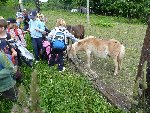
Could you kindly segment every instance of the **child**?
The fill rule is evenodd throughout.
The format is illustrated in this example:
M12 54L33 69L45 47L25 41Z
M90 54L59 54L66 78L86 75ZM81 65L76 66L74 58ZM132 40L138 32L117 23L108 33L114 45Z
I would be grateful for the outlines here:
M5 53L11 60L14 64L17 64L18 62L15 58L19 57L18 56L17 53L13 47L11 46L7 40L8 38L8 34L6 32L7 25L7 21L3 19L0 19L0 50L5 52ZM21 76L22 75L18 73L20 73L18 68L15 78L16 76L17 78L15 79L18 79L19 80Z
M19 29L20 27L22 29L23 26L21 26L21 22L22 24L24 17L23 19L23 14L21 12L17 12L16 15L16 23Z
M12 54L12 56L17 56L17 53L14 48L10 46L7 42L7 38L8 40L6 31L7 25L7 21L3 19L0 19L0 50L4 50L3 51L7 53L5 54Z
M57 59L58 67L58 71L60 72L65 70L64 66L63 53L63 52L66 48L66 39L67 37L71 39L73 42L77 41L79 40L75 38L74 35L73 35L70 33L69 32L66 28L66 26L65 28L66 24L64 20L60 18L61 19L57 19L56 25L55 29L54 29L49 33L48 37L51 42L51 47L52 49L51 54L51 58L49 62L49 66L53 66L55 62L56 55L58 54ZM64 41L64 48L63 46L61 47L57 47L61 45L59 42L59 41ZM64 36L57 35L59 36L57 37L56 35L57 33L61 33L59 32L63 32ZM59 39L58 43L53 43L58 41L55 40L57 39L58 40L60 37L60 40ZM56 47L53 46L55 45Z
M41 21L45 28L45 30L42 35L42 40L46 40L46 35L47 37L48 33L50 33L50 30L45 26L47 25L45 25L47 21L42 13L38 13L37 16L37 18Z
M11 38L15 39L15 40L20 42L22 45L22 46L26 47L26 42L24 37L24 33L23 33L22 29L20 29L17 25L17 23L15 19L11 18L9 18L7 22L8 22L8 26L7 31L11 36Z
M42 35L45 30L44 24L38 19L37 18L37 12L34 10L33 10L29 13L28 17L30 18L29 25L29 29L32 40L33 49L34 49L35 58L36 62L35 62L36 64L39 60L39 57L42 53Z

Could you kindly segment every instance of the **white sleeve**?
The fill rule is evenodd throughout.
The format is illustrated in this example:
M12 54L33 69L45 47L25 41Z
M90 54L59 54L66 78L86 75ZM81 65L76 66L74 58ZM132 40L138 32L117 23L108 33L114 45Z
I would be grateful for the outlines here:
M52 31L51 29L51 31L46 38L49 40L47 41L51 41L54 36L56 31L55 30L54 28Z
M76 38L75 39L74 35L72 35L67 29L66 32L66 37L70 38L73 42L76 42L80 40Z

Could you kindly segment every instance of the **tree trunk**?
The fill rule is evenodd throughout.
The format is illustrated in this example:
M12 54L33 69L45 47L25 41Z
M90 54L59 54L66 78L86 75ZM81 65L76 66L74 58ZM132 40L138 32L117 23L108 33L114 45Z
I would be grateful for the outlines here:
M147 69L146 72L147 70L146 78L147 86L146 93L146 97L148 98L148 102L150 105L150 61L148 61L147 64Z
M23 1L21 0L19 0L19 11L22 12L24 8L23 7Z
M40 4L39 0L35 0L35 1L36 8L39 14L40 11Z

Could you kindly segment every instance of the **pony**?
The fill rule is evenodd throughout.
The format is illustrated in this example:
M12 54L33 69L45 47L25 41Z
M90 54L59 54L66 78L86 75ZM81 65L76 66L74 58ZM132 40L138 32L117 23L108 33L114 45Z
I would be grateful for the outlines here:
M84 37L85 30L83 25L77 25L73 26L69 25L66 25L66 29L77 38L79 39L83 39Z
M85 38L80 40L79 41L74 43L74 44L68 46L67 49L68 57L71 58L77 58L76 53L77 55L77 52L81 50L85 51L86 55L87 63L88 68L90 69L91 55L92 54L95 56L103 58L106 58L108 56L112 58L115 64L115 68L114 75L117 75L119 70L120 70L122 59L124 57L125 51L125 47L118 41L114 39L101 39L97 38L94 36L89 36Z

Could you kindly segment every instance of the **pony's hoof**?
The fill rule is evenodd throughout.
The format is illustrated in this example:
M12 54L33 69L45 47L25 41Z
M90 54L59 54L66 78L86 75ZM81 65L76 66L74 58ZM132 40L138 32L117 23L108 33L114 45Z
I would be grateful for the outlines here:
M118 73L114 73L114 76L118 75Z

